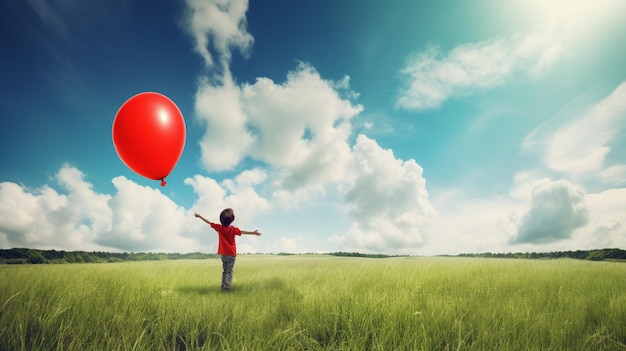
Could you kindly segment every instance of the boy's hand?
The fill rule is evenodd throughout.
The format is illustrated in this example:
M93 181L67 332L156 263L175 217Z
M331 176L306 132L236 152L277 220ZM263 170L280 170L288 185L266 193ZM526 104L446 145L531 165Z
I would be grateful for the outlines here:
M194 216L197 217L201 217L201 215L197 213L194 213Z
M257 236L261 236L262 234L257 230L256 230L252 233Z

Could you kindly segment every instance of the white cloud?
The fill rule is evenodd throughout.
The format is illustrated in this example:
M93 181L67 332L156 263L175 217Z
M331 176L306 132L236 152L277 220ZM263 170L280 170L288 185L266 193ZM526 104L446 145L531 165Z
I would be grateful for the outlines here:
M411 57L401 72L405 79L405 85L396 101L396 108L417 111L438 108L445 101L453 97L466 95L478 90L482 90L499 86L509 82L521 76L539 77L556 62L562 51L561 43L554 31L548 28L528 34L517 33L508 37L497 37L486 41L461 45L444 54L438 47L431 47Z
M429 227L429 240L427 245L419 250L420 254L430 255L470 253L475 252L506 252L510 250L509 238L514 235L517 230L516 226L519 221L517 213L523 208L523 202L507 196L486 198L478 198L474 196L468 196L458 191L452 191L442 194L433 201L433 206L437 211Z
M104 246L118 248L127 251L193 251L197 243L181 235L185 226L185 222L191 220L184 210L157 189L146 186L141 186L122 176L118 176L112 180L117 192L107 203L112 212L111 229L100 233L95 241Z
M293 190L321 183L337 181L343 178L343 167L350 158L350 148L348 142L352 129L350 120L363 110L360 105L353 105L350 100L342 98L341 93L351 94L345 78L340 86L331 81L323 80L310 65L301 64L296 71L290 72L285 83L278 85L266 78L259 78L255 84L242 86L242 100L250 128L256 132L249 154L253 157L281 170L280 178L281 188Z
M303 253L303 251L300 247L296 238L288 237L281 237L274 246L272 251L280 253L280 252L293 253Z
M187 19L186 28L195 40L195 49L204 59L207 66L213 66L215 61L209 49L210 46L216 53L222 69L228 71L228 62L230 62L232 48L239 49L245 56L253 42L253 37L247 32L247 21L245 15L248 8L248 0L186 0L187 8Z
M241 101L241 89L234 84L230 78L226 77L221 86L212 86L206 81L200 86L196 95L195 108L195 116L207 125L204 137L200 140L201 152L201 163L209 170L217 171L231 169L237 165L245 156L253 140L254 136L246 130L247 117L244 113Z
M198 251L209 252L215 251L217 239L210 227L193 217L193 212L200 212L216 221L220 211L227 206L236 208L237 223L251 223L254 216L263 214L269 207L268 202L256 193L253 188L265 180L265 173L256 169L243 172L233 179L226 179L219 183L210 178L196 176L185 180L185 184L191 185L198 196L197 202L188 210L178 205L158 190L147 186L141 186L122 176L117 177L111 180L117 192L113 195L96 193L91 183L85 181L83 172L74 167L65 164L54 177L62 189L62 193L46 185L38 189L29 189L11 182L0 183L0 247L23 247L47 249L78 250L188 252Z
M260 216L272 208L270 202L257 193L255 187L264 182L267 176L263 170L259 169L252 170L244 171L233 179L226 179L219 183L212 178L196 175L192 178L185 179L185 184L192 186L198 198L190 210L190 212L197 212L217 222L219 214L224 208L231 208L235 209L236 223L251 223L256 216Z
M66 249L77 248L88 249L101 247L93 242L98 233L110 227L111 212L106 205L110 195L94 193L91 185L83 180L84 175L72 166L64 165L56 176L56 180L69 193L61 194L47 185L39 189L27 189L17 184L8 182L0 183L0 233L4 233L2 246L18 246L34 248L49 248Z
M363 250L377 252L399 252L412 253L427 242L426 233L427 227L434 212L429 202L421 167L413 160L403 161L395 158L391 150L382 149L375 141L360 134L353 149L353 158L351 168L352 176L345 194L345 201L351 207L350 214L353 219L353 225L346 234L337 238L347 249Z
M208 170L223 170L233 168L247 157L260 161L272 170L270 176L272 185L276 191L274 198L286 206L305 200L310 192L323 192L324 184L341 181L344 177L345 167L349 162L351 150L348 141L352 131L350 120L362 110L361 105L355 105L342 95L352 96L346 78L338 83L325 80L310 65L302 64L289 74L285 83L279 85L266 78L260 78L253 84L245 84L239 87L226 77L223 86L202 85L196 97L196 116L207 123L206 133L201 140L202 162Z
M590 238L591 247L616 247L621 248L626 247L626 200L626 188L606 190L596 194L588 194L587 197L588 206L591 214L591 220L587 228L586 232Z
M620 164L606 165L607 157L612 149L612 144L618 141L617 137L626 132L626 83L622 83L607 97L595 105L568 124L559 128L548 138L545 153L545 161L548 167L554 170L563 172L575 178L591 178L613 184L623 182L626 175L626 165Z
M35 218L40 206L47 206L53 210L58 208L61 204L66 202L66 198L60 196L54 192L46 191L49 189L43 189L36 194L28 193L20 186L14 183L4 182L0 184L0 232L4 234L4 240L8 242L14 242L18 245L24 245L29 241L28 236L29 229L35 221ZM42 204L37 203L40 196ZM43 194L48 192L48 196Z
M85 220L91 224L91 229L94 233L98 233L110 229L110 222L112 214L108 206L108 202L112 198L109 195L96 193L93 189L93 185L84 180L84 174L77 169L68 165L64 165L57 174L56 177L59 184L68 191L66 198L68 204L71 204L72 214L73 218L80 220ZM52 193L53 189L47 189Z
M518 225L516 234L510 242L514 244L523 243L529 243L544 244L570 238L574 230L587 224L589 220L589 212L585 200L585 193L583 189L573 185L568 181L564 180L552 181L544 179L534 184L531 197L530 208L522 217Z

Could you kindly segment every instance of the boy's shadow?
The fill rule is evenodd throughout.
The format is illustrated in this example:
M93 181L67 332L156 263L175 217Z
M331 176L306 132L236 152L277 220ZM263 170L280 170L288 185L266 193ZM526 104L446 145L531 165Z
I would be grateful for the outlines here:
M264 281L245 282L234 284L229 293L232 294L239 294L260 293L269 291L274 292L286 292L291 290L285 281L276 278ZM219 285L188 285L178 287L174 290L179 293L189 295L214 295L223 294Z

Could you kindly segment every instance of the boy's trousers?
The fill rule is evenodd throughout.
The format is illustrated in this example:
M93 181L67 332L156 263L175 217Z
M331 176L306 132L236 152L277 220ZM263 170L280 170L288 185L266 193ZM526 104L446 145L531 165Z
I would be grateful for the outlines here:
M235 262L236 256L222 255L221 257L223 265L222 281L221 288L223 290L230 290L232 280L233 276Z

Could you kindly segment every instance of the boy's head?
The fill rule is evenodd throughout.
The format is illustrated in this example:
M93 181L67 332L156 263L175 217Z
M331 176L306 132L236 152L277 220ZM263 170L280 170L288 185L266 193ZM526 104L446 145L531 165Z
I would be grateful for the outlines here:
M222 211L220 215L220 221L223 226L229 226L234 220L235 219L234 212L231 208L227 208Z

